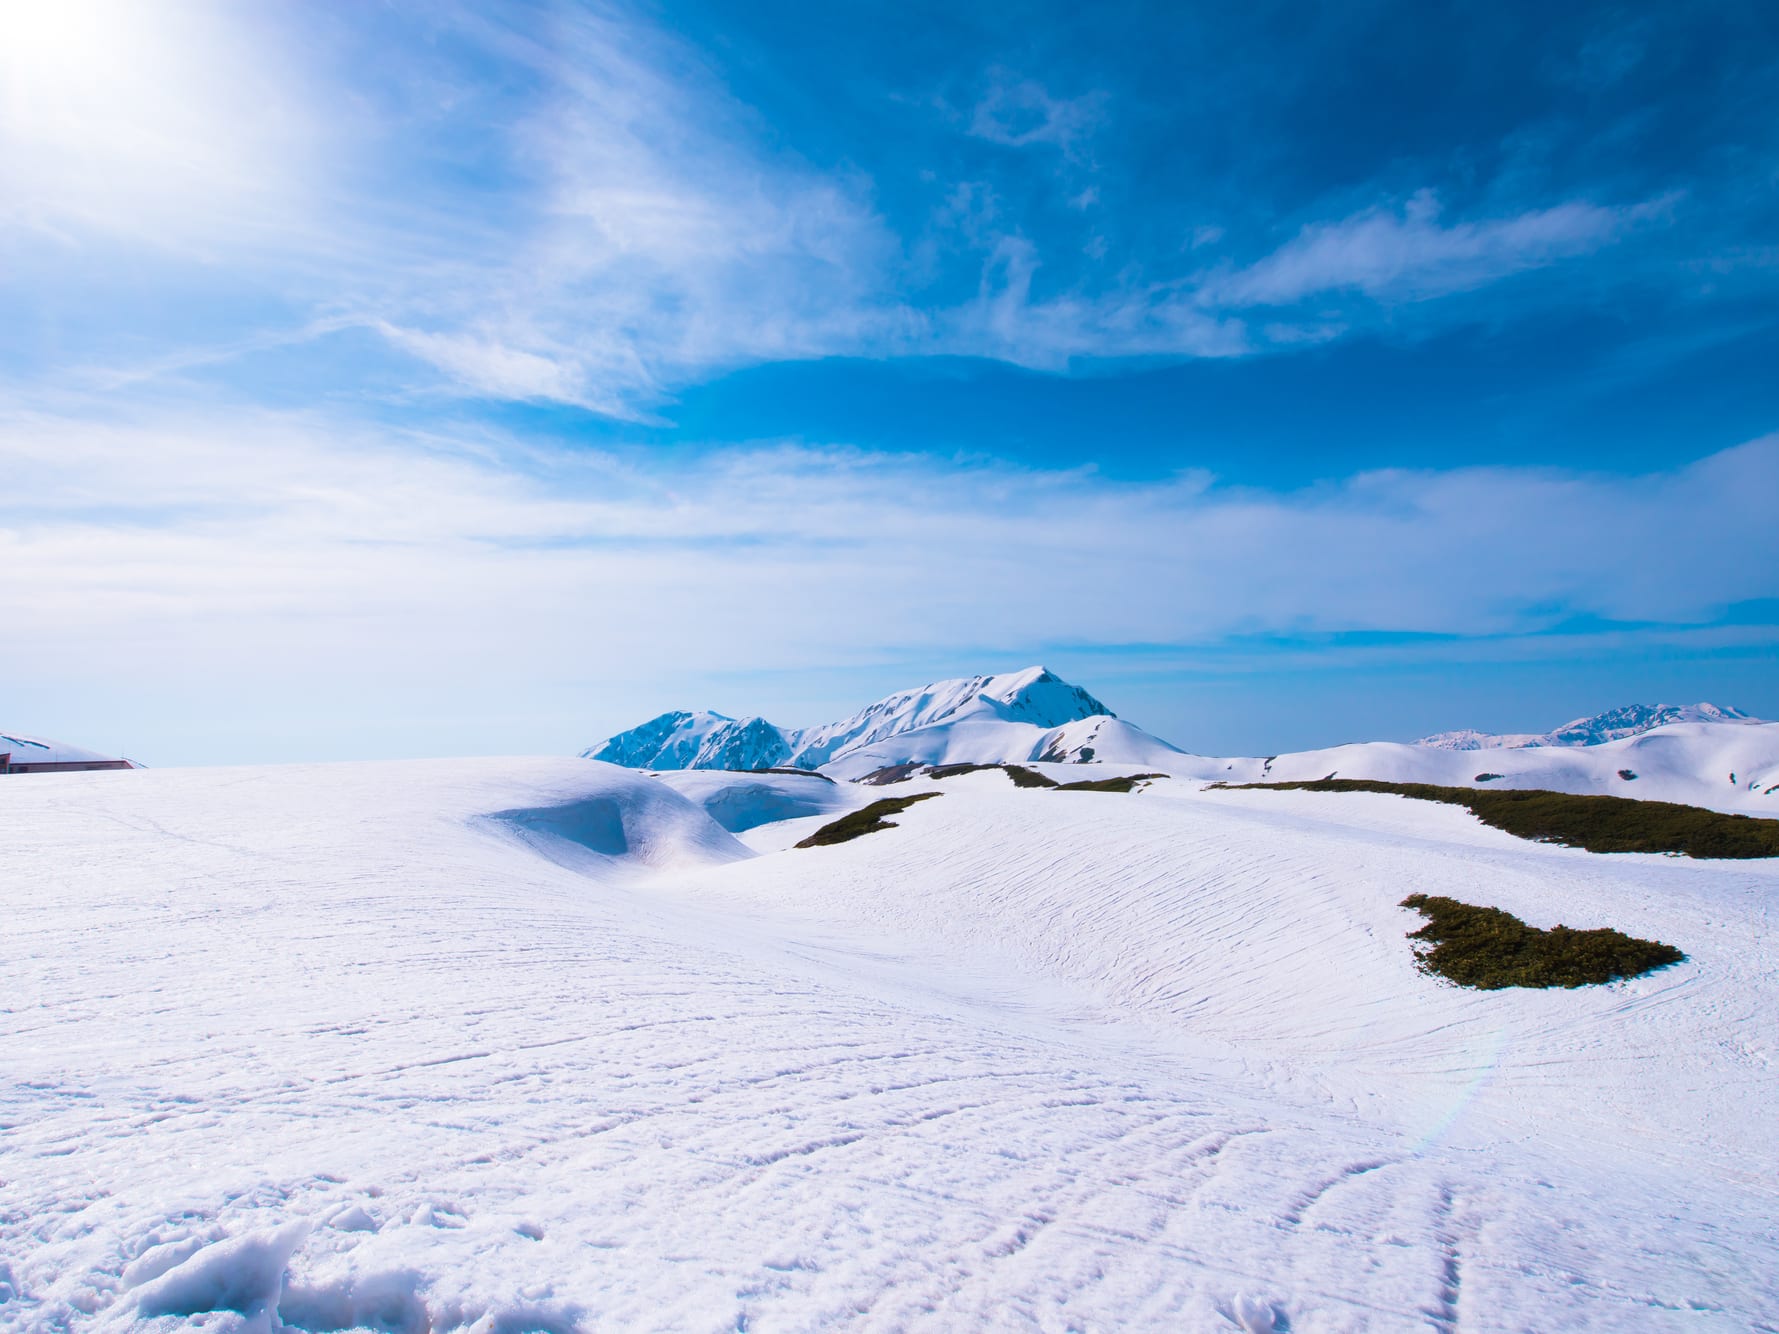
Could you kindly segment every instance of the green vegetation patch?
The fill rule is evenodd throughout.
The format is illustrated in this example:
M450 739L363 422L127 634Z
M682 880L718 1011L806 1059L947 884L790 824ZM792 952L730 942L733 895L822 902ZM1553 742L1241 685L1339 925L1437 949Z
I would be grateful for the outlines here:
M1636 938L1610 928L1579 930L1560 925L1546 931L1533 927L1501 909L1470 905L1445 897L1413 894L1400 905L1421 912L1429 921L1408 938L1428 942L1430 947L1416 951L1421 970L1477 989L1576 987L1638 976L1685 959L1680 949L1658 942Z
M868 773L855 780L860 784L880 786L903 782L916 775L924 766L915 762L907 762L883 767Z
M957 763L931 767L925 770L925 776L934 779L943 779L970 773L995 769L1001 767L995 764L973 763Z
M1058 786L1055 781L1036 771L1021 765L1002 763L987 764L971 763L960 763L933 767L925 772L924 776L934 779L943 779L967 773L994 770L1005 772L1015 785L1024 788L1046 788Z
M860 809L820 827L816 832L796 844L799 849L844 843L868 834L897 826L887 816L899 814L915 803L942 795L934 791L903 797L880 799Z
M1127 793L1132 792L1137 784L1148 780L1164 778L1169 775L1158 773L1144 773L1134 775L1096 780L1086 780L1056 785L1057 791L1079 791Z
M1722 813L1688 805L1610 796L1568 794L1532 789L1481 790L1424 784L1345 779L1216 786L1256 789L1387 793L1466 807L1484 823L1525 839L1576 847L1598 853L1642 852L1679 854L1701 859L1743 859L1779 856L1779 820Z

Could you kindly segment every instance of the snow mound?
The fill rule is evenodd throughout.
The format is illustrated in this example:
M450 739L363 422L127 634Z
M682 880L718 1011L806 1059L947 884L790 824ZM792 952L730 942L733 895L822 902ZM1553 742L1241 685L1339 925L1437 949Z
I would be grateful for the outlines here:
M731 861L750 855L707 810L672 789L617 766L599 764L581 792L572 798L543 805L496 811L484 817L492 826L506 830L525 844L564 864L585 870L590 863L606 870L620 867L662 869L677 866Z

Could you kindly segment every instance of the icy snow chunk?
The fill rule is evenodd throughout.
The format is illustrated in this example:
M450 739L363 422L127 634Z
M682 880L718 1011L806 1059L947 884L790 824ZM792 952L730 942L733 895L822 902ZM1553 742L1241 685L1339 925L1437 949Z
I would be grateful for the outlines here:
M327 1222L329 1226L339 1231L360 1232L374 1232L379 1229L375 1220L363 1206L358 1204L347 1204L328 1217Z
M285 1292L278 1314L288 1329L337 1330L368 1329L400 1334L421 1334L434 1325L419 1294L423 1278L411 1270L402 1270L352 1276L312 1286L293 1286Z
M1246 1334L1272 1334L1285 1328L1280 1322L1280 1314L1273 1303L1248 1293L1239 1293L1232 1299L1226 1312L1229 1319Z
M311 1224L306 1220L296 1220L273 1229L242 1235L205 1247L137 1292L137 1309L145 1317L168 1315L189 1316L207 1312L232 1311L251 1317L275 1309L281 1297L284 1273L290 1257L308 1236Z
M187 1237L151 1247L126 1266L121 1275L125 1287L133 1288L152 1281L183 1262L204 1246L204 1241L197 1237Z

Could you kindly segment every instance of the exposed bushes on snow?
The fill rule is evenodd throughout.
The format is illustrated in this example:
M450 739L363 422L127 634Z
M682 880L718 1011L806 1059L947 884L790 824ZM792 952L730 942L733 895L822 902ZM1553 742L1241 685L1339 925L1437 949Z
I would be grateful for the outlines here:
M1004 771L1015 785L1022 788L1052 788L1057 786L1056 781L1026 766L1008 763L959 763L939 766L927 770L925 776L934 779L942 779L973 772L996 770Z
M1477 989L1575 987L1634 977L1685 959L1685 954L1671 945L1633 937L1609 928L1579 930L1560 925L1548 930L1535 928L1503 910L1466 904L1446 897L1413 894L1400 905L1421 912L1429 921L1409 938L1430 943L1416 955L1422 970Z
M1140 774L1095 780L1085 780L1057 785L1055 790L1066 791L1130 793L1139 782L1168 777L1159 773L1144 773Z
M1379 792L1464 806L1486 824L1522 838L1577 847L1596 853L1644 852L1681 854L1696 858L1741 859L1779 856L1779 820L1727 814L1687 805L1610 796L1566 794L1541 790L1482 790L1415 783L1326 779L1317 781L1215 786L1336 792Z
M844 843L873 832L895 827L895 823L885 818L890 815L899 814L917 802L942 795L933 791L909 796L881 799L821 827L814 833L796 844L797 848L809 848Z

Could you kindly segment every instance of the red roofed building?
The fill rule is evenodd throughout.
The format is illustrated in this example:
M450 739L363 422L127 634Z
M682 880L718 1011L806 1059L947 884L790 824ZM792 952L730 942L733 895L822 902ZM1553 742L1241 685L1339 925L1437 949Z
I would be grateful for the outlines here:
M114 758L63 743L15 734L0 733L0 775L130 769L138 767L128 759Z

